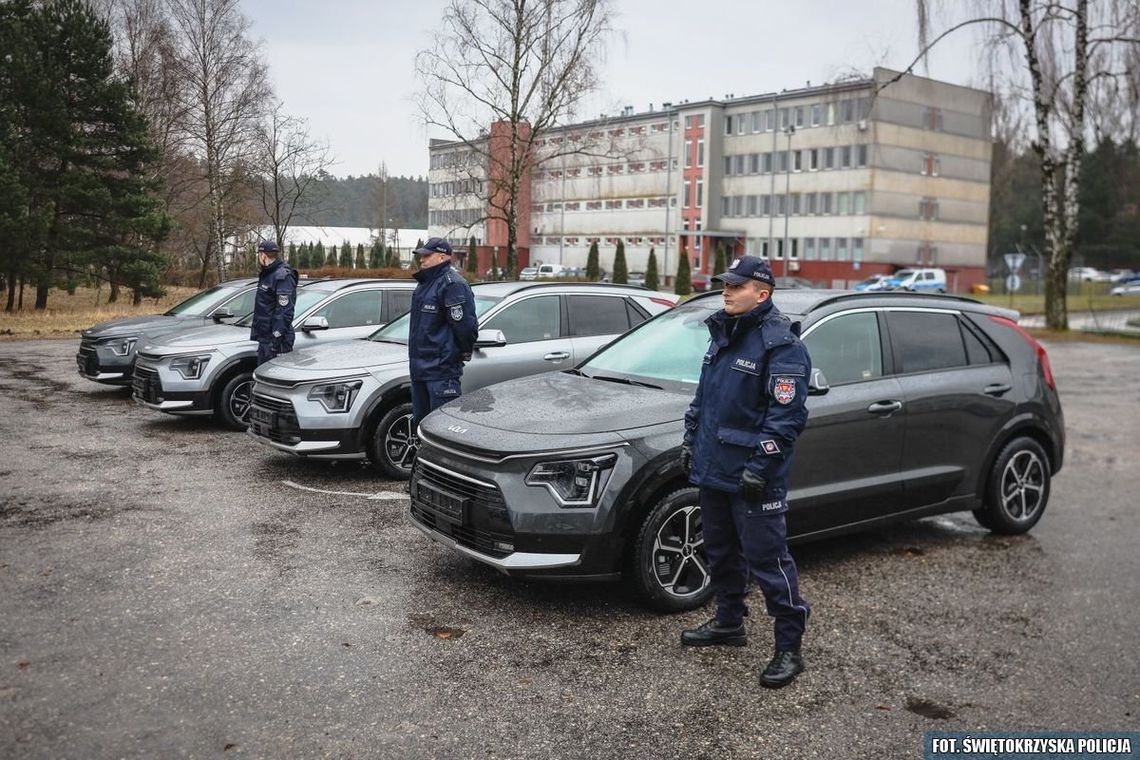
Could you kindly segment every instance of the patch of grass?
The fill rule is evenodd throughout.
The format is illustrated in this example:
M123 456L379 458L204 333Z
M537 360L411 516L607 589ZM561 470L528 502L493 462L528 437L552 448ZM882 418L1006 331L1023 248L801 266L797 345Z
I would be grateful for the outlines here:
M138 306L131 306L129 291L124 291L117 303L106 304L108 290L78 288L73 296L64 291L53 290L48 300L48 308L39 312L29 306L29 301L34 301L34 292L25 294L25 309L10 313L0 311L0 340L19 340L75 337L80 331L98 323L123 317L162 313L197 292L196 288L178 287L167 287L165 296L159 299L146 299Z
M1140 334L1122 333L1100 333L1089 331L1070 330L1066 331L1057 331L1045 329L1030 329L1026 331L1043 342L1083 342L1092 343L1126 345L1136 347L1140 342Z
M1140 296L1111 296L1104 293L1090 296L1086 295L1068 295L1067 306L1070 313L1081 311L1104 311L1140 308ZM1011 299L1008 294L976 294L969 296L985 303L999 307L1017 309L1023 316L1045 314L1044 295L1016 294Z

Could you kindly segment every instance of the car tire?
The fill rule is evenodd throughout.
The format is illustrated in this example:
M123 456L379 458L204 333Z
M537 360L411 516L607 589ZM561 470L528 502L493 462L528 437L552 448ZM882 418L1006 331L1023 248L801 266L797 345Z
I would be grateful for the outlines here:
M378 422L369 442L368 451L369 458L376 464L387 477L397 480L406 480L410 478L413 456L410 450L412 407L410 402L398 403L385 413Z
M644 518L627 553L625 578L633 593L650 607L661 612L678 613L698 608L706 604L714 593L703 549L698 489L690 487L672 492L656 503Z
M248 427L248 414L252 394L253 376L250 371L240 372L229 379L222 388L219 394L216 412L217 417L229 428L238 431L245 431Z
M1040 519L1048 503L1051 480L1049 460L1042 446L1036 441L1027 437L1018 437L1006 444L996 458L991 468L984 495L983 507L973 513L981 525L996 533L1005 534L1020 534L1029 531Z

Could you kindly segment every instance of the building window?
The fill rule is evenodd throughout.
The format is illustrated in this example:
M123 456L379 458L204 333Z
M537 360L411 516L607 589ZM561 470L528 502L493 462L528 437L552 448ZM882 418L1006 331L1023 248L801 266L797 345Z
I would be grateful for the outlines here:
M847 169L852 167L852 151L851 146L843 146L839 149L840 153L840 168Z
M854 192L852 195L852 213L855 215L862 215L866 213L866 194L863 192Z
M826 170L830 170L835 168L835 148L823 148L823 168Z
M803 164L802 157L803 151L799 150L795 150L792 154L792 169L797 172L803 171Z
M811 126L815 127L821 125L823 110L821 104L815 104L811 106Z
M788 163L789 157L787 151L780 151L777 155L777 165L779 173L785 173L788 169Z
M927 176L940 176L940 159L937 154L932 153L928 153L924 155L922 162L921 174Z
M918 204L919 218L925 220L932 221L939 219L939 200L929 197L924 197L920 199Z
M733 134L733 121L734 117L731 115L725 115L725 130L724 134L728 136Z
M837 215L844 216L848 215L850 210L849 207L849 195L846 191L837 193L836 210Z
M763 127L763 113L760 111L756 111L751 113L751 131L754 133L758 133L762 131Z
M622 200L606 200L605 203L605 208L608 210L612 210L621 209L623 204Z
M704 167L705 145L703 137L698 139L697 144L697 167Z
M830 247L831 243L830 238L820 238L818 243L819 257L820 261L831 261L831 249Z
M685 138L684 143L684 165L686 169L692 166L692 138Z
M771 196L765 194L760 196L760 206L761 210L760 215L765 217L771 215Z
M733 216L742 216L744 209L743 203L744 197L742 196L734 196L732 206L733 212Z
M786 212L786 207L787 195L779 195L775 197L775 203L774 216L784 216Z
M727 177L732 175L732 156L724 156L724 172Z
M792 193L790 197L791 201L791 207L790 214L798 216L801 212L801 193Z
M758 153L749 154L749 174L757 174L760 170L760 157Z
M696 206L701 207L703 204L703 180L698 179L696 185Z
M722 208L721 210L722 216L726 216L726 217L731 215L731 200L729 196L722 196Z
M810 171L819 171L819 149L811 149L808 153L808 167Z
M856 145L856 165L860 168L865 168L868 164L868 146L865 144Z
M786 108L781 108L779 111L779 117L780 129L786 129L789 125L790 109Z
M691 205L691 180L686 179L683 183L682 206L688 209Z
M806 194L805 213L809 215L814 215L818 213L817 201L818 197L817 193L814 192Z
M930 130L939 131L943 131L943 114L942 109L935 107L926 107L923 111L923 127Z
M737 115L737 134L742 135L746 133L747 129L747 120L743 114Z
M863 261L864 257L864 242L863 238L852 238L852 259L857 262Z
M854 121L855 105L855 100L846 100L841 102L840 107L840 119L841 123L849 123Z
M744 174L744 154L733 156L733 174L740 175Z
M766 112L766 126L765 131L774 131L776 127L777 111L773 109Z
M758 210L759 204L757 195L749 195L747 198L747 215L754 217L758 215Z
M815 238L808 237L804 241L804 260L816 260L816 253Z
M698 234L695 238L694 248L698 250L702 249L702 237ZM695 232L700 233L702 226L702 222L699 218L695 222Z
M836 261L845 261L849 260L848 249L848 242L846 238L836 238L835 245Z
M789 242L790 247L789 254L789 258L792 260L799 260L799 240L795 238L791 238Z
M805 108L801 106L794 109L794 123L797 128L803 127L805 123Z
M824 215L828 215L832 214L833 210L832 202L833 194L829 192L820 193L820 214Z
M770 151L766 153L762 154L762 173L767 174L771 173L773 169L773 155Z

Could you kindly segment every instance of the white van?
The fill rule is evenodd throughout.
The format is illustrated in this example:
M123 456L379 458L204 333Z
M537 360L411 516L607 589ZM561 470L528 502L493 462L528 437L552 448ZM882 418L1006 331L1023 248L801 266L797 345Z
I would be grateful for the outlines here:
M904 269L894 273L883 289L887 290L896 289L915 291L936 292L945 293L947 288L947 279L945 270L938 268L924 268L922 269Z
M537 278L542 279L562 277L568 276L568 267L560 264L543 264L538 267Z

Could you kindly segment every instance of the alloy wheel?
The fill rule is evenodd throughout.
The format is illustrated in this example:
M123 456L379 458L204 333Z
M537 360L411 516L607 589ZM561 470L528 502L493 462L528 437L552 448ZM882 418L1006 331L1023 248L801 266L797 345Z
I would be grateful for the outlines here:
M234 419L244 422L247 421L251 401L253 380L251 379L236 386L228 402L230 411Z
M705 555L700 506L686 506L678 509L666 518L657 532L653 548L653 575L664 591L673 596L683 598L699 594L711 581Z
M396 467L410 472L416 449L416 443L412 434L412 414L407 414L395 420L389 427L385 434L384 447L387 458Z
M1011 519L1020 522L1032 519L1042 507L1045 487L1046 470L1043 462L1033 451L1023 450L1016 453L1009 461L1002 472L1000 496L1002 509Z

